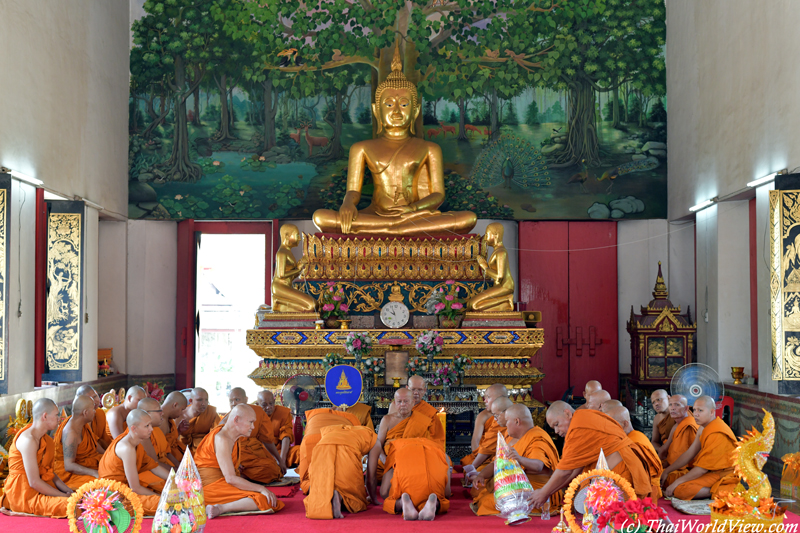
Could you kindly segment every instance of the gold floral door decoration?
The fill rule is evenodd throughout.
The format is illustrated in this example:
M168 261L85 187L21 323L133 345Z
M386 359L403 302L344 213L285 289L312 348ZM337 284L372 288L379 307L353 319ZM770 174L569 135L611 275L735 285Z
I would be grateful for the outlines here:
M8 375L7 371L8 349L7 321L8 311L8 261L7 255L9 248L8 238L9 206L11 187L11 178L9 174L0 174L0 394L6 394L8 390Z

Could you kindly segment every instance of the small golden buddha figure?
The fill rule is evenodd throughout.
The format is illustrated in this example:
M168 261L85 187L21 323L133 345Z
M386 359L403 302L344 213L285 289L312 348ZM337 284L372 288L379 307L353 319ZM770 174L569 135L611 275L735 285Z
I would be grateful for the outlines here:
M512 311L515 285L510 269L507 251L503 243L504 227L499 223L491 223L487 227L484 239L487 245L493 247L493 252L488 261L481 256L477 256L477 261L484 271L486 276L494 280L494 286L474 296L467 301L467 311Z
M378 138L353 143L349 155L346 195L339 211L323 209L314 212L313 219L320 231L333 233L383 235L422 235L463 234L469 232L478 220L473 212L453 212L443 213L437 209L445 200L443 158L440 146L414 136L414 123L420 111L420 103L415 85L403 76L399 50L396 45L391 73L384 82L378 85L372 110L378 122ZM356 207L361 197L365 167L369 169L373 177L374 187L371 204L359 212Z
M306 259L302 258L298 261L293 257L292 248L298 245L300 238L299 228L292 224L284 224L280 229L281 244L276 253L276 265L271 287L272 301L272 309L276 312L315 312L316 300L309 295L293 288L292 282L302 271L306 263Z

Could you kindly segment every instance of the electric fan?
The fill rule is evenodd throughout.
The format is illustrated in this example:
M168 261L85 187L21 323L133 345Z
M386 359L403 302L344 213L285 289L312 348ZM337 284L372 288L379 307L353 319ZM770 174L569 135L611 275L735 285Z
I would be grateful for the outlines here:
M306 374L298 374L289 378L285 383L281 392L281 400L283 405L289 409L294 417L294 439L295 445L299 445L302 440L303 430L302 418L304 418L306 411L313 408L320 399L319 383L314 377Z
M702 396L709 396L717 401L724 396L724 386L715 370L709 366L701 363L693 363L684 366L678 369L673 376L670 385L670 392L672 395L679 394L685 396L689 406L693 406L696 399Z

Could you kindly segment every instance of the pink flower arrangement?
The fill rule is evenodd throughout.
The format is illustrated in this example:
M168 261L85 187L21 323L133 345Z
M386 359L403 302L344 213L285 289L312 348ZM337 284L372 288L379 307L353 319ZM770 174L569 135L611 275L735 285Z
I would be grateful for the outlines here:
M355 357L357 362L361 361L362 356L370 350L372 346L372 339L368 333L360 331L351 331L347 336L345 340L345 348L347 353Z
M109 512L115 509L114 505L120 498L120 493L102 488L90 492L81 499L79 506L83 511L81 518L93 526L96 526L91 529L98 529L102 527L109 531L111 530L111 519Z
M423 331L418 337L415 344L416 350L422 355L431 359L442 351L444 343L444 341L437 331Z
M603 529L607 526L611 529L618 532L643 533L649 531L655 531L659 529L662 520L667 519L667 513L649 498L624 501L619 500L611 502L604 508L600 510L596 522L599 529Z
M349 305L344 302L345 298L343 288L337 287L335 282L329 280L320 295L321 311L321 317L324 321L330 318L343 319L346 317L349 310Z
M159 383L153 382L148 381L140 386L145 390L149 397L161 402L163 401L165 394L163 388Z
M460 287L456 286L454 280L447 280L444 287L440 287L436 292L435 296L438 301L434 306L435 314L446 318L452 320L463 313L464 305L464 300L457 298L460 291Z

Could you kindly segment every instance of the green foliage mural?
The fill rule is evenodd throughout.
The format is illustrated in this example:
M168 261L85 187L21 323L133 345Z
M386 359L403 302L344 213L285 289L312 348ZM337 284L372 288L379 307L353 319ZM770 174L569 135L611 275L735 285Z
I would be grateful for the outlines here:
M417 135L440 145L444 155L448 199L442 209L474 210L480 218L533 219L656 218L666 217L666 156L665 8L662 0L474 0L323 2L323 8L298 0L259 3L246 0L133 0L130 101L129 214L130 218L197 219L309 218L318 207L338 208L343 198L349 146L376 132L370 101L376 85L388 75L395 42L400 43L406 77L417 84L423 106L416 125ZM368 202L372 186L367 186L361 202Z

